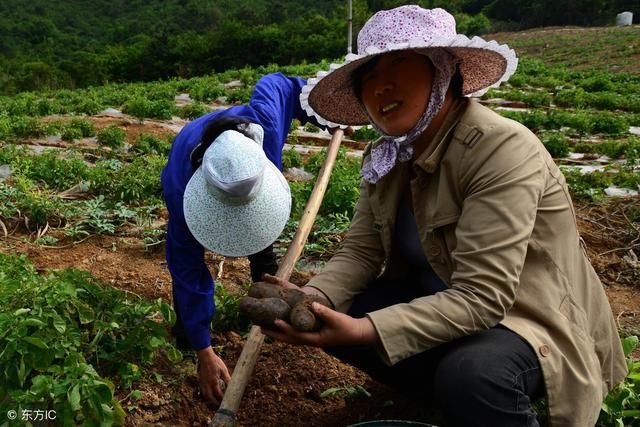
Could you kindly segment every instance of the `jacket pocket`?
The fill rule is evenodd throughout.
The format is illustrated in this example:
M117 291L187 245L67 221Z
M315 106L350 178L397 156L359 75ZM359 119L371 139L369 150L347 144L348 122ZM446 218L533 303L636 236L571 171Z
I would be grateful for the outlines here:
M575 326L574 330L584 339L591 341L593 345L593 339L587 332L587 324L588 324L586 312L576 303L570 294L566 294L562 300L558 310Z

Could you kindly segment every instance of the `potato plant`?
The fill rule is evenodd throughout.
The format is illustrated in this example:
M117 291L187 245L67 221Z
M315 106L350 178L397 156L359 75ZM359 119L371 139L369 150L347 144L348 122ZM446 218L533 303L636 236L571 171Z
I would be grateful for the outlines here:
M0 375L0 412L36 408L53 409L62 425L102 425L123 424L124 412L115 396L117 389L131 386L131 366L147 367L162 348L173 362L179 360L182 355L166 340L167 334L164 325L149 318L157 312L169 323L174 322L175 316L170 306L160 301L150 303L118 290L104 287L87 273L73 270L64 270L40 275L24 257L0 254Z

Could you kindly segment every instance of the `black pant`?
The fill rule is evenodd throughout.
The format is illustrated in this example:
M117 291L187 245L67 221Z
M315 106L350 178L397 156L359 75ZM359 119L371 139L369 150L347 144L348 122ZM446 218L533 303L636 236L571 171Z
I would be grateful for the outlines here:
M274 275L277 271L278 266L276 260L276 256L273 250L273 244L263 250L255 254L248 256L250 264L251 277L253 282L260 281L262 274L267 273ZM188 340L181 317L176 304L174 295L174 306L176 313L176 321L172 329L172 333L176 340L176 346L182 350L191 350L191 346Z
M515 333L501 326L493 328L443 344L432 349L405 359L390 367L383 363L375 349L368 346L349 346L326 349L329 353L350 364L363 370L379 381L419 399L428 406L435 407L443 414L447 426L529 426L539 426L536 415L531 406L531 401L544 395L544 382L541 369L534 351L525 340ZM357 296L348 312L353 317L359 318L370 312L398 303L404 303L423 295L420 288L407 282L375 282L363 293Z

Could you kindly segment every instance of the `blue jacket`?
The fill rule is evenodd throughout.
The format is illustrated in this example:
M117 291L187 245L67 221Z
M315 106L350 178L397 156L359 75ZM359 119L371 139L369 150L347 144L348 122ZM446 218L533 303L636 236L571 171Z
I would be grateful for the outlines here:
M300 105L299 96L305 81L299 78L288 77L278 73L264 76L257 83L248 105L234 106L224 110L209 113L187 124L176 137L172 145L167 164L162 173L161 180L165 202L169 213L169 218L166 243L166 259L172 278L175 308L182 321L187 336L192 346L196 351L210 346L210 325L215 310L214 297L214 283L204 260L204 248L192 235L186 224L183 211L183 197L186 186L193 173L189 155L199 142L206 125L212 120L228 116L240 116L262 126L264 130L263 149L268 157L278 168L282 170L282 150L293 118L305 123L310 120Z

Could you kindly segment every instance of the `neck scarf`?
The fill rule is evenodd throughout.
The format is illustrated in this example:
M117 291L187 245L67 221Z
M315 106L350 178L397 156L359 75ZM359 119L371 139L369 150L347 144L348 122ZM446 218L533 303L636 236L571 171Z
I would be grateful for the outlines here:
M444 102L446 93L456 70L457 59L450 53L443 49L425 52L419 52L429 58L434 66L435 72L429 102L423 115L409 132L399 137L387 135L372 121L372 127L378 131L383 137L383 141L371 150L371 154L365 161L361 170L361 174L366 182L375 184L381 178L390 172L397 162L405 162L411 159L413 155L413 146L410 144L424 132L441 109Z

